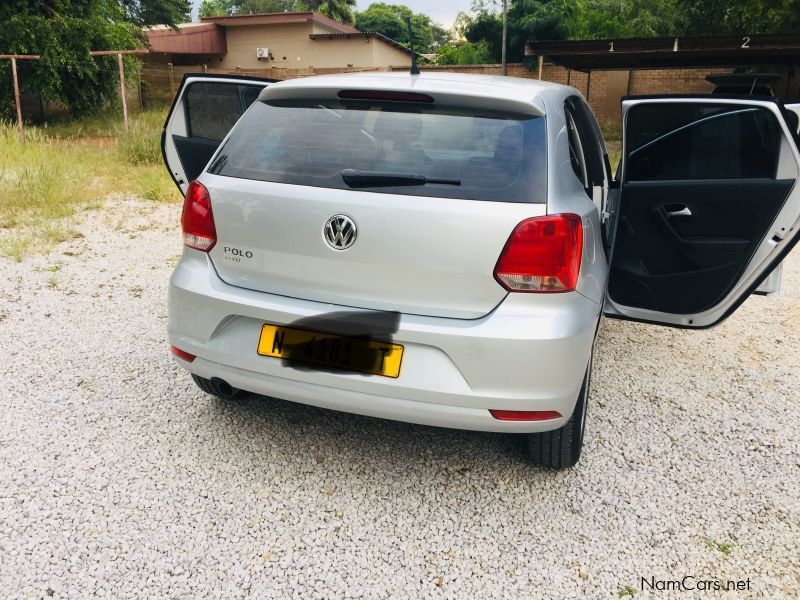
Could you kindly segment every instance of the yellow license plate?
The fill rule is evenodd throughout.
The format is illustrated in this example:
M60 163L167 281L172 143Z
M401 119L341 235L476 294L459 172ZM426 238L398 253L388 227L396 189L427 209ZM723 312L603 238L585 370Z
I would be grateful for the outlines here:
M399 376L404 346L391 343L356 337L341 336L311 330L266 324L262 326L257 349L259 355L283 359L287 361L317 365L396 378Z

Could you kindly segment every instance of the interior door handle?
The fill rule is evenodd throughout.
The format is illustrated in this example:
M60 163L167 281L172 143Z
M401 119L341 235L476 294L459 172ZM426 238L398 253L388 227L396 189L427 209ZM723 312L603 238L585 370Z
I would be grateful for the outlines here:
M681 204L666 204L668 205L663 205L663 209L668 217L688 216L692 216L692 213L688 206Z

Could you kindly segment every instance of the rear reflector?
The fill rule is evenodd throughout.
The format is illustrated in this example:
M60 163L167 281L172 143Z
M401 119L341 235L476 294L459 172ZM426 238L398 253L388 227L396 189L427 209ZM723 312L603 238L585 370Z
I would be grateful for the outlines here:
M522 221L513 231L506 244L495 267L494 276L503 287L512 292L567 292L575 289L580 268L583 236L581 217L575 214L558 214L533 218Z
M420 93L371 90L343 90L338 93L338 97L342 99L368 100L387 101L410 102L423 103L430 104L434 102L434 98L429 95Z
M182 350L176 347L171 345L170 348L172 354L181 359L187 362L192 362L195 360L196 356Z
M216 242L216 230L212 211L210 195L206 187L197 181L192 181L187 188L181 221L185 246L205 252L211 251Z
M512 421L542 421L560 418L562 415L556 411L524 411L502 410L490 410L491 415L497 420Z

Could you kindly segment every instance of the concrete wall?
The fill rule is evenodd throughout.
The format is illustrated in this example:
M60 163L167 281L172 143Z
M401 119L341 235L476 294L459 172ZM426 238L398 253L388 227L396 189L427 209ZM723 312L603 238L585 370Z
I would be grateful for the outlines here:
M273 26L263 25L226 27L227 54L209 67L229 69L240 67L246 69L268 68L274 66L289 68L311 66L310 46L311 41L308 37L311 32L311 23L288 23ZM268 48L274 59L269 61L257 60L256 49L260 47Z
M333 39L324 39L310 40L310 62L307 66L317 69L374 67L384 67L410 65L410 55L374 38L355 37L351 38L340 37Z
M331 33L320 26L309 22L280 24L226 27L228 54L206 62L208 68L231 69L289 69L371 67L410 64L410 57L405 53L379 40L356 37L327 40L313 40L308 37L312 33ZM272 57L270 61L259 60L255 54L258 47L267 47Z
M373 66L380 66L385 65L405 67L410 67L411 63L411 57L408 53L386 43L375 39L370 40L373 50Z

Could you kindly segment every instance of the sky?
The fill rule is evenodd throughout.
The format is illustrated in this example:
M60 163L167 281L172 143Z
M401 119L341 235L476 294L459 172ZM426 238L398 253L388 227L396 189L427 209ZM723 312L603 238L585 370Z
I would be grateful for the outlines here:
M434 21L447 28L451 27L458 13L462 11L468 11L473 0L405 0L405 2L394 2L391 0L382 0L387 3L406 4L414 13L424 13L431 17ZM373 0L358 0L358 10L364 10L371 4ZM197 12L202 0L193 0L193 19L197 19Z

